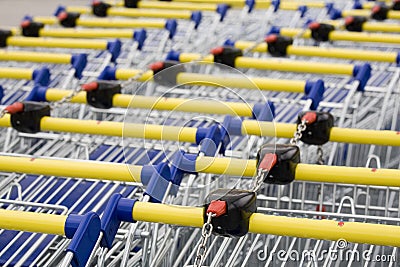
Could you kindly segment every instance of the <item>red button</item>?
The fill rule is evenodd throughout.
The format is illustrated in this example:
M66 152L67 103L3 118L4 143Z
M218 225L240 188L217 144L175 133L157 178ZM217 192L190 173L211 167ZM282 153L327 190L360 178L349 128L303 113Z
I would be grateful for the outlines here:
M227 206L225 201L217 200L213 200L209 205L206 213L212 213L216 215L216 217L218 217L222 215L226 214L227 210Z
M213 48L211 51L211 54L215 55L219 55L219 54L223 53L224 49L223 47L215 47L217 48Z
M149 68L150 69L153 71L157 71L162 69L164 66L164 62L159 61L161 62L156 62L150 65Z
M31 21L29 20L25 20L21 23L21 27L24 28L28 27L31 23Z
M345 25L349 25L353 23L354 21L354 17L350 16L351 17L346 17L345 20Z
M378 5L375 5L372 9L372 13L378 13L381 9L382 8Z
M270 43L274 43L278 40L278 36L274 34L270 34L272 35L268 35L265 39L265 42Z
M59 15L57 16L60 21L62 21L66 19L67 19L68 15L68 13L64 11L64 12L59 13Z
M10 114L15 114L19 112L22 112L24 110L24 106L23 103L19 102L17 102L13 104L6 107L5 110Z
M315 30L319 28L320 27L320 23L316 22L313 22L309 24L308 28L312 30Z
M92 91L97 90L99 85L98 84L97 82L92 82L82 85L82 89L85 91Z
M277 155L275 154L270 153L266 154L262 160L259 165L259 169L265 170L269 171L270 170L276 165L277 161Z
M302 117L302 121L305 120L306 122L306 124L311 124L315 122L317 118L317 116L315 112L308 112Z

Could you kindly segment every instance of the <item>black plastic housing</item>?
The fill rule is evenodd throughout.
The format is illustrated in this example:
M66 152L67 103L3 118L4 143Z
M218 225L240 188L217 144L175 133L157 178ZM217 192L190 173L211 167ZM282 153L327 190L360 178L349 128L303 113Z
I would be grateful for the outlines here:
M103 2L96 2L92 4L92 12L95 16L102 17L107 17L107 12L111 5Z
M139 0L124 0L124 6L127 8L137 8L138 6L138 4Z
M0 30L0 47L3 48L7 46L7 40L11 35L12 37L12 32L8 30Z
M291 183L295 178L295 172L297 164L300 163L300 152L299 148L295 145L279 144L264 144L258 151L256 160L257 162L257 168L266 154L275 154L277 157L277 161L275 165L266 173L265 177L264 182L268 184L274 184L285 185Z
M283 36L278 35L275 41L273 42L268 42L267 40L267 49L270 54L275 57L283 57L287 55L287 48L288 46L293 44L293 40L291 37Z
M305 112L301 112L298 116L297 124L300 124L302 118L307 112L311 112L316 113L316 121L310 124L307 124L306 129L302 134L301 141L307 144L314 145L322 145L328 142L330 137L330 131L334 124L334 117L330 113L326 112L307 111Z
M68 28L73 28L77 26L76 22L79 17L80 17L80 13L72 12L68 12L67 15L67 17L61 20L60 19L60 24L65 27Z
M50 116L50 107L48 104L44 103L26 101L21 103L24 105L24 110L10 115L11 124L14 129L20 132L27 133L35 133L40 132L40 125L41 119L45 116Z
M252 214L256 212L257 208L256 203L256 192L238 189L218 189L218 190L211 192L207 197L203 216L205 221L207 221L207 216L206 212L209 205L213 200L220 200L226 202L226 214L212 218L211 222L213 226L213 234L229 237L240 237L248 233L249 225L249 219Z
M234 68L235 66L235 60L238 56L239 57L243 56L242 50L234 47L228 46L223 46L222 52L217 54L214 54L214 62L222 64L227 65Z
M329 35L332 30L333 32L335 28L333 25L321 23L320 25L319 23L319 27L311 29L311 35L313 39L320 42L324 42L329 41Z
M118 83L114 81L97 81L98 85L98 86L97 90L95 90L87 91L86 95L87 101L88 104L94 107L102 109L108 109L112 107L113 105L112 100L113 102L113 95L121 93L121 85Z
M162 67L157 69L153 69L153 80L157 83L164 86L175 86L177 83L177 75L180 73L185 72L185 68L184 65L180 64L179 62L173 61L167 61L169 60L161 62L163 63Z
M387 18L388 13L390 9L385 5L384 5L381 4L374 7L373 6L371 17L376 20L381 21L386 20Z
M356 32L362 32L362 25L367 21L367 17L355 16L351 18L353 19L352 20L351 23L346 23L345 28L346 26L346 30Z
M44 24L43 23L35 22L31 22L26 26L22 27L22 35L26 37L40 37L39 32L44 26Z

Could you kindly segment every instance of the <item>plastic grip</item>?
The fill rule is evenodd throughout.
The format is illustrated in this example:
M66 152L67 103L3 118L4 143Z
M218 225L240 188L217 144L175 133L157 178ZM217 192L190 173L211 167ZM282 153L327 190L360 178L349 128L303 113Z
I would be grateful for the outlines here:
M357 89L359 91L364 92L366 84L371 76L371 68L370 64L366 63L366 64L359 66L359 65L354 67L353 76L356 78L354 79L359 81L359 85Z
M134 32L133 38L138 44L138 50L142 50L144 43L147 37L147 33L145 29L141 29Z
M72 55L71 59L71 63L75 70L75 72L74 76L79 79L82 78L82 73L85 68L87 64L87 54L81 53L83 54L78 54Z
M200 11L194 11L193 13L192 11L191 18L189 19L195 23L195 27L193 28L197 29L201 22L202 18L202 12Z
M121 50L122 43L121 42L119 39L114 40L116 41L109 41L107 44L107 49L111 55L111 61L114 62L115 62L118 57L119 57Z

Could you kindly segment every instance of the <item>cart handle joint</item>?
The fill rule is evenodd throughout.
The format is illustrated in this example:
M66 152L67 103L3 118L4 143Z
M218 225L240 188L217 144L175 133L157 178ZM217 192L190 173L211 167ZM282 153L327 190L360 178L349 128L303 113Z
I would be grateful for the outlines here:
M37 69L34 70L32 74L32 79L36 85L48 86L48 85L50 82L50 71L48 68L44 67L43 68Z
M87 54L82 53L80 54L76 54L72 55L71 59L71 63L73 67L75 70L74 76L79 79L82 78L82 73L85 68L87 65Z
M138 43L138 50L142 50L144 43L147 37L147 33L145 29L140 29L142 30L138 30L134 31L133 39Z
M65 227L66 231L66 234L70 235L73 231L69 225L76 226L78 220L79 220L78 216L80 217L80 221L78 226L73 234L72 240L66 250L73 253L73 258L71 264L74 267L80 267L85 266L97 242L98 238L100 234L101 226L101 222L99 216L94 212L89 212L82 216L76 215L71 215L67 218Z

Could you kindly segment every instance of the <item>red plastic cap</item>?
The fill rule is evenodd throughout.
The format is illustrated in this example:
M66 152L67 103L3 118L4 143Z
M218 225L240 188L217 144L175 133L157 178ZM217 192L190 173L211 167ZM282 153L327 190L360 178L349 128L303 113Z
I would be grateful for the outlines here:
M308 28L312 30L318 29L320 27L320 23L316 22L313 22L309 24Z
M379 5L375 5L372 9L372 13L376 13L380 11L381 10L381 6Z
M62 21L66 19L67 19L68 15L68 13L64 11L60 13L59 14L57 17L60 21Z
M206 214L211 213L215 214L216 217L218 217L222 215L226 214L227 210L227 205L225 201L218 200L214 200L209 204Z
M218 55L222 53L223 53L224 49L223 47L215 47L217 48L214 48L209 52L213 55Z
M277 155L275 154L270 153L266 154L262 160L259 165L259 169L270 171L276 164L277 162Z
M315 112L307 112L307 114L306 112L302 118L302 120L305 120L307 124L311 124L315 122L317 118L317 116Z
M5 110L10 114L16 114L16 113L24 111L24 104L20 102L17 102L13 104L6 107Z
M278 36L276 34L272 34L270 35L269 35L265 38L265 42L270 43L274 43L278 40Z
M101 1L95 0L92 2L93 7L94 6L96 6L101 4Z
M31 21L29 20L25 20L23 21L22 21L20 26L23 28L24 28L28 27L31 23Z
M82 89L85 91L92 91L97 90L99 85L98 84L97 82L92 82L82 85Z
M164 62L160 61L161 62L156 62L150 65L149 68L150 69L153 71L158 71L164 68Z
M349 25L353 23L354 21L354 17L350 16L351 17L346 17L345 20L345 25Z

